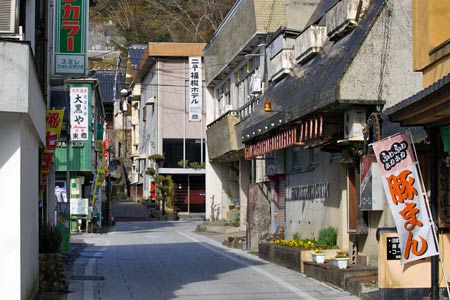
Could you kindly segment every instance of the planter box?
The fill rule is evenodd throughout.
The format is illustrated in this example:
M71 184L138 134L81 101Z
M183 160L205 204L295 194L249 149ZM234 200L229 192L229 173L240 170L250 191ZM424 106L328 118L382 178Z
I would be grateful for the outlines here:
M302 256L302 252L309 252L311 251L302 250L299 248L289 247L277 245L270 243L260 243L258 249L258 256L263 259L271 262L288 268L299 272L303 272Z
M325 263L321 264L305 261L304 264L304 274L308 276L316 279L320 281L326 282L346 290L348 289L347 284L350 278L361 277L373 276L377 276L378 272L378 267L371 267L353 264L351 264L345 269L340 269L332 265L331 261L325 261Z

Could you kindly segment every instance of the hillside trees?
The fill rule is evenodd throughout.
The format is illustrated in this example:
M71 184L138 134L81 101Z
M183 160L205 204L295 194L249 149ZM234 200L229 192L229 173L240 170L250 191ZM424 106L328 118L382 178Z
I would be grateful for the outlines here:
M116 39L117 46L122 49L128 45L136 43L146 43L150 41L157 42L208 42L219 25L233 4L233 0L96 0L91 3L90 16L91 22L112 22L117 29L119 35L123 39Z

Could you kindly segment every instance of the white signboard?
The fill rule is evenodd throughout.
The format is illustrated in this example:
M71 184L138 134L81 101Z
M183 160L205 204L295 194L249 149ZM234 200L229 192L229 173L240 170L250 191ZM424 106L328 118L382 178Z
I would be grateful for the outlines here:
M380 171L385 192L391 211L394 217L398 234L402 254L401 259L402 264L410 262L431 256L438 255L433 227L430 221L429 210L426 203L426 194L424 193L422 181L418 168L418 163L415 157L414 145L411 141L409 134L398 134L373 144L374 153L375 153Z
M86 198L71 198L70 201L70 214L73 215L88 215L88 199Z
M89 88L86 86L81 86L77 87L71 87L70 90L70 137L71 141L84 141L88 140L89 126Z
M189 91L189 121L194 121L199 122L202 118L202 66L201 57L189 57L189 83L188 87Z

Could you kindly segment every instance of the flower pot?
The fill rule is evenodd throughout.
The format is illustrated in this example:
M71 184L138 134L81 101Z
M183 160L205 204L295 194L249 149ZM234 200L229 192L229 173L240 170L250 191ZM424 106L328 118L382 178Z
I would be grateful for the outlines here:
M340 269L345 269L349 266L348 265L349 258L334 258L332 261L332 265L339 268Z
M318 263L320 264L325 262L325 255L326 257L325 253L313 253L312 256L312 260L314 263Z

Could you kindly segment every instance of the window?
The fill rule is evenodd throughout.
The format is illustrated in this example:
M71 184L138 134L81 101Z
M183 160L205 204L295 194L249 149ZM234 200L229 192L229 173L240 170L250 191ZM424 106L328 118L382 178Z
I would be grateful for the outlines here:
M163 139L163 150L165 159L163 167L167 168L180 168L178 162L183 160L183 139ZM201 148L203 145L203 153L205 153L204 139L202 144L200 139L185 139L186 151L186 155L185 159L189 161L189 163L196 163L200 165L202 157L201 156L202 151Z
M143 120L143 122L146 122L147 114L147 107L148 106L144 105L142 114Z
M292 168L295 169L301 169L301 152L302 148L298 146L292 149Z
M319 164L319 156L320 158L319 151L320 151L319 148L311 148L310 150L309 148L310 160L310 165L315 165Z
M342 157L342 153L340 152L333 152L331 153L330 154L330 160L332 161L336 160L340 160Z

